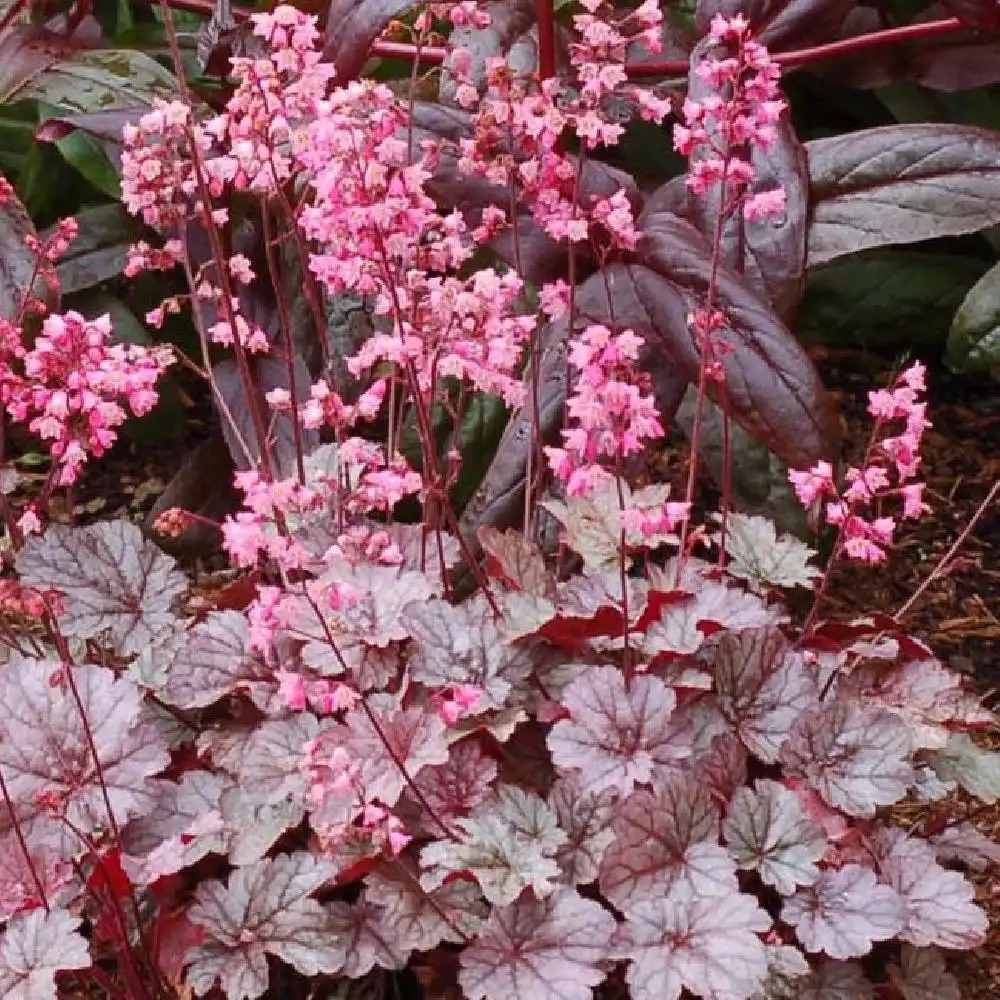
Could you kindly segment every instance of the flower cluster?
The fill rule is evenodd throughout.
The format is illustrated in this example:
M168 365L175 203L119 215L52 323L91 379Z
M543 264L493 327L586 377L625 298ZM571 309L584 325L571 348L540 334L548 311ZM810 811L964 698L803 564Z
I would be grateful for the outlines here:
M108 343L113 330L108 314L90 321L72 310L63 315L49 315L31 349L22 352L23 382L3 385L2 398L11 417L25 423L47 443L60 469L59 483L66 486L75 482L89 455L102 456L117 439L117 430L128 416L123 401L136 417L148 413L157 402L156 383L173 356L168 348L149 349L141 346Z
M780 188L750 193L756 176L750 153L754 148L769 149L775 139L776 125L786 107L779 88L780 70L764 46L752 39L748 21L743 15L725 16L717 13L711 21L710 39L727 54L707 53L694 70L706 92L698 98L690 93L683 106L684 124L674 125L674 143L677 151L692 160L686 183L695 194L702 194L722 184L724 212L728 214L740 205L747 220L782 214L785 206L785 192Z
M831 463L821 462L809 470L790 470L789 479L800 502L807 508L825 501L826 522L838 528L838 548L851 558L873 563L885 561L887 548L892 544L897 524L896 519L881 512L882 504L894 497L901 502L903 519L917 519L930 509L923 500L924 484L915 480L919 470L921 441L924 430L931 425L926 418L926 404L920 397L926 391L924 366L917 361L900 375L892 389L870 391L868 411L876 421L873 439L862 467L849 467L845 474L846 488L838 492ZM899 434L882 436L888 424L899 426Z
M563 448L547 447L546 452L552 472L565 484L569 495L584 495L596 488L606 486L611 473L598 462L609 459L613 472L620 472L623 460L641 451L646 444L664 434L654 399L647 391L649 378L636 368L643 340L628 329L617 335L604 326L591 325L570 344L569 361L577 374L573 392L567 400L567 415L571 425L562 431Z

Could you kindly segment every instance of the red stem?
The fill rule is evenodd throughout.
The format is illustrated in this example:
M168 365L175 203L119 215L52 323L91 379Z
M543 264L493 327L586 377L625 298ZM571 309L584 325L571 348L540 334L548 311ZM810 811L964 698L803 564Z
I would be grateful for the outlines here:
M869 49L910 41L936 38L970 29L957 16L885 29L806 48L772 54L774 59L785 68L805 65ZM385 58L418 59L424 65L440 65L449 51L445 46L418 46L408 43L377 40L371 45L371 55ZM554 75L554 23L551 0L538 0L538 13L540 74L543 78ZM689 68L688 60L667 60L626 65L628 75L635 79L686 74ZM167 6L210 16L214 10L214 0L167 0ZM234 6L233 15L237 22L245 21L253 11ZM546 32L551 29L551 43Z
M536 17L538 32L538 41L539 75L542 80L548 79L555 76L555 29L554 6L553 0L537 0Z

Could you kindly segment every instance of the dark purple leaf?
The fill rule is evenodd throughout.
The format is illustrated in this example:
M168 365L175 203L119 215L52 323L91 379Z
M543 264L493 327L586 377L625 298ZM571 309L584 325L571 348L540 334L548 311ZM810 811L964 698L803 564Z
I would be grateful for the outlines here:
M227 359L213 366L213 377L232 419L222 412L222 428L235 464L239 469L255 466L260 454L247 393L235 361ZM270 410L264 398L265 394L276 388L292 390L288 366L282 358L268 356L259 359L252 365L259 410L270 429L268 442L271 460L278 475L291 475L296 458L296 445L291 415L277 413L272 422ZM294 360L295 394L300 405L308 399L310 382L308 371L302 359L297 356ZM303 454L307 454L318 442L317 432L303 429L299 432Z
M808 237L808 262L811 266L867 248L973 233L1000 222L1000 131L952 124L919 124L882 127L809 142L807 148L814 211Z
M53 293L36 274L37 257L27 249L26 237L37 235L32 221L25 207L15 193L11 192L0 205L0 317L13 320L25 304L24 299L27 294L43 297L51 308L58 308L58 293ZM34 278L34 286L28 288Z
M995 0L942 0L942 6L953 15L973 27L983 29L993 29L1000 28L1000 4Z
M332 63L337 71L337 80L341 85L355 78L368 60L371 44L379 36L390 21L412 6L413 0L332 0L327 11L326 29L323 53L324 61Z
M695 17L696 27L700 35L707 34L712 17L719 13L728 16L742 14L748 18L756 38L772 49L786 48L810 42L827 41L837 33L849 11L855 6L855 0L698 0Z
M134 125L142 115L148 113L148 106L136 105L135 107L115 109L110 111L85 114L48 117L44 119L36 131L35 138L47 142L56 142L70 135L73 131L80 130L101 141L120 145L123 128L127 125Z
M0 102L6 103L14 98L20 88L33 78L58 61L66 51L72 51L72 46L38 27L17 26L6 29L0 37Z
M789 465L809 465L834 450L837 438L836 420L832 405L806 352L747 281L722 265L717 272L715 305L726 314L728 325L724 338L731 351L721 359L727 375L726 398L732 418ZM704 236L683 220L666 213L644 218L642 239L633 264L613 264L578 288L577 307L588 320L632 328L643 337L660 366L673 366L688 382L697 382L702 361L688 324L688 314L704 303L712 268L712 251ZM613 308L609 307L606 288L612 289Z
M753 286L764 293L782 319L791 323L803 294L809 193L809 177L805 151L786 116L777 127L776 139L769 150L756 146L740 154L748 153L755 172L752 193L782 188L787 196L786 211L779 216L746 221L740 211L731 212L727 218L721 236L722 260L734 271L745 275ZM722 184L715 184L705 195L689 197L689 209L681 216L693 223L710 239L714 237L718 216L722 208ZM699 102L709 95L709 88L693 70L689 76L689 98ZM707 47L704 40L692 53L692 66L698 65Z

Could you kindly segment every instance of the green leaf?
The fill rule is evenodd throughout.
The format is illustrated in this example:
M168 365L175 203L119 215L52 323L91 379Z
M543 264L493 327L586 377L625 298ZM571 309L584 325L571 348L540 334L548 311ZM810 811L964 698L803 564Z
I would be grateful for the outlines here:
M452 492L452 501L456 510L460 512L481 482L495 455L501 437L508 421L508 411L502 400L493 394L476 393L471 399L460 430L458 441L462 464L458 479Z
M948 338L946 353L946 362L952 369L969 374L987 374L1000 380L1000 263L992 268L971 288L955 315Z
M177 81L170 72L143 52L125 49L78 49L60 36L28 31L5 34L0 44L0 61L0 78L0 101L30 99L56 106L63 112L90 113L145 104L150 106L155 98L170 100L177 96ZM13 46L9 36L16 35Z
M874 349L895 350L922 344L940 347L945 342L952 317L964 294L987 268L983 262L969 257L904 250L875 250L844 257L812 269L808 275L807 288L797 320L797 333L802 340L838 347L858 345Z
M74 131L54 144L66 162L73 167L95 188L110 197L117 199L121 197L121 187L118 173L100 142L83 131Z

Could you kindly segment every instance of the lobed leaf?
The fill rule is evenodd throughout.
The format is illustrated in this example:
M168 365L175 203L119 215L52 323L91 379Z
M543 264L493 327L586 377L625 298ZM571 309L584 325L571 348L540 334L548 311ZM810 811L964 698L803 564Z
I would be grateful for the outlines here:
M764 883L774 886L781 895L791 895L799 885L809 886L820 876L816 864L825 854L828 844L826 832L805 814L796 795L775 781L759 778L752 788L746 786L736 789L731 801L723 829L731 853L740 867L757 871Z
M565 832L559 828L554 811L539 796L512 786L501 786L492 800L488 800L469 818L455 821L462 836L457 843L444 840L433 841L421 850L421 866L426 870L421 877L421 885L427 892L439 888L451 874L469 873L477 880L487 900L498 907L513 903L525 888L531 887L536 898L541 899L553 892L560 870L555 860L556 851L568 840Z
M187 981L199 996L207 993L218 979L229 1000L254 1000L266 991L269 978L266 955L273 954L307 976L340 971L346 959L346 944L334 931L329 913L309 896L336 873L333 865L306 851L262 860L235 870L226 884L216 880L204 882L198 888L188 918L207 932L210 939L189 954Z
M62 909L45 910L37 909L27 915L13 917L7 924L0 946L0 1000L57 1000L55 977L59 971L88 968L91 964L88 942L79 931L81 919Z
M888 971L890 980L905 1000L961 1000L960 988L954 977L948 972L943 956L937 948L916 948L909 944L903 944L899 964L891 964Z
M627 913L635 906L662 896L678 883L688 883L703 896L724 896L737 888L735 865L725 850L718 844L719 816L708 788L692 774L671 772L658 781L655 791L638 790L622 802L613 821L615 839L605 852L600 865L600 886L602 894L617 908Z
M929 759L932 767L941 779L957 781L966 791L987 804L994 804L1000 797L1000 753L982 749L973 742L967 733L957 732L951 734L946 747L931 754Z
M459 979L464 994L471 1000L590 1000L594 989L606 976L600 964L607 958L615 923L613 917L598 903L581 897L573 889L561 888L546 899L523 898L506 906L494 908L485 926L474 942L461 952Z
M117 679L110 669L87 665L65 669L59 662L21 659L9 663L0 673L0 703L6 706L0 717L0 767L21 827L53 827L54 843L64 845L66 856L78 854L82 848L75 834L56 817L64 815L76 829L90 834L106 828L108 821L104 795L105 789L115 822L122 824L132 816L150 809L154 801L148 779L166 766L170 759L160 738L149 722L140 721L141 698L137 687L126 679ZM81 702L79 706L63 672L69 669ZM90 749L92 739L98 762Z
M623 673L616 667L599 666L591 668L567 686L562 696L562 703L571 716L555 724L549 734L547 744L556 766L579 772L582 791L594 793L610 788L627 795L638 782L649 782L656 764L666 764L689 755L690 750L679 742L669 723L676 701L675 693L658 678L650 675L637 675L627 687Z
M702 997L748 997L760 986L768 972L767 953L759 935L771 928L771 919L752 896L734 891L730 894L706 898L683 884L664 896L643 902L632 909L616 935L615 943L618 956L629 961L626 977L633 1000L678 1000L684 987Z
M817 791L828 804L853 816L868 818L874 816L877 807L901 801L915 777L910 758L913 744L908 728L895 716L887 712L863 708L852 702L834 700L821 707L804 713L794 721L787 740L781 748L780 759L786 775L802 777Z
M903 940L919 947L934 945L955 949L972 949L983 943L988 929L986 913L974 903L974 887L961 873L945 869L938 863L934 847L926 841L906 836L901 830L890 830L884 835L879 865L882 879L895 889L905 905L905 924L898 934Z
M144 538L137 526L123 520L101 522L81 527L51 524L43 535L30 537L16 558L16 566L24 585L43 590L57 590L65 596L65 609L58 621L65 635L87 639L107 633L122 653L136 653L153 644L156 637L175 624L174 603L187 587L186 578L175 569L175 560Z
M814 708L819 702L819 686L800 653L794 651L779 629L772 625L721 634L716 647L715 664L716 688L719 708L751 752L767 763L776 763L782 746L802 713Z
M878 885L874 871L855 864L846 864L841 868L824 870L812 886L801 889L782 906L781 918L793 926L803 947L812 952L822 952L836 959L847 959L867 955L874 942L888 940L901 932L906 922L906 905L896 891L887 885Z
M768 585L784 588L801 587L812 589L815 579L822 575L822 570L808 561L817 553L799 539L790 534L778 535L773 521L763 517L746 515L736 512L729 512L726 521L725 549L729 557L726 568L730 576L746 580L753 586Z

